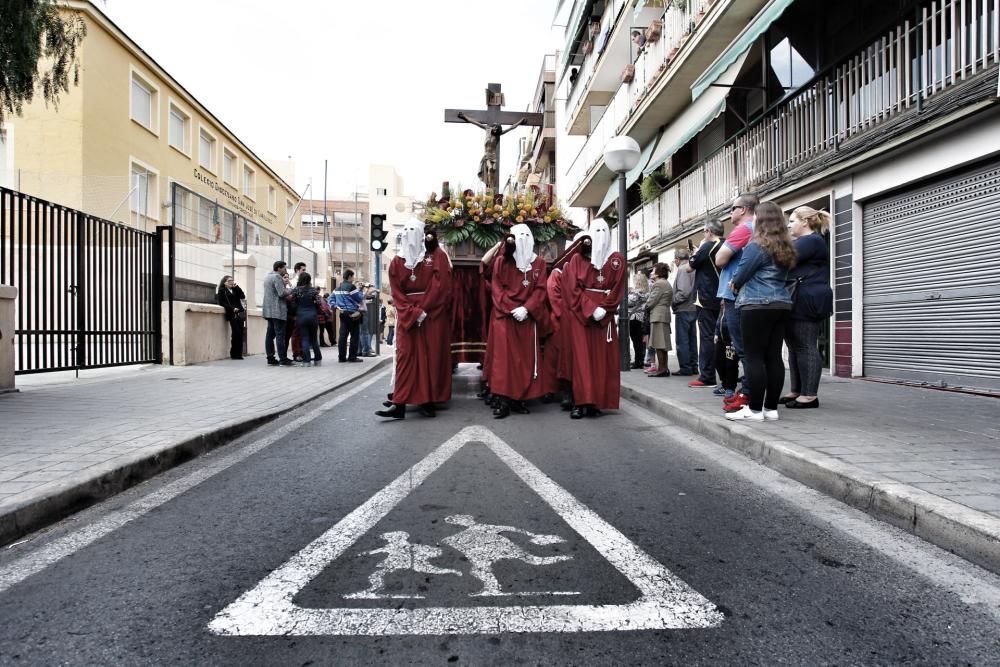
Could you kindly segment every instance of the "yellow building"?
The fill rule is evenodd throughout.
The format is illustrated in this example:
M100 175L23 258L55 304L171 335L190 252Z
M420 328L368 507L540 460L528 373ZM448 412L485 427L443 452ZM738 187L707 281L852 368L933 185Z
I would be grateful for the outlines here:
M81 14L88 30L79 51L80 83L62 96L57 109L44 103L40 95L18 116L8 116L0 130L0 185L101 217L151 231L158 225L176 224L179 239L220 243L227 241L243 254L256 243L268 258L286 248L291 252L300 235L299 195L288 184L179 83L89 1L68 0L65 11Z

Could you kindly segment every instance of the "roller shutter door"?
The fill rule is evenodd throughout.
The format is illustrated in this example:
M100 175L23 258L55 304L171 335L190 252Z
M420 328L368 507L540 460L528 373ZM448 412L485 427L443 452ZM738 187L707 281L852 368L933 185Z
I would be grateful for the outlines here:
M959 386L1000 390L1000 163L994 163L864 205L863 223L863 362L865 375Z

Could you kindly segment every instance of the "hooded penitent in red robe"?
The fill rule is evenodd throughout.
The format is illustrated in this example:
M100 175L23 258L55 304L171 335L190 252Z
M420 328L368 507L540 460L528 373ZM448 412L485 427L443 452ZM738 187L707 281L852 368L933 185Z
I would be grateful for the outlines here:
M513 400L527 400L539 397L544 393L541 378L542 373L541 338L548 323L546 297L547 270L544 259L536 256L530 263L530 268L523 272L517 267L513 258L499 254L484 273L490 282L493 310L488 349L488 378L491 392ZM514 309L522 306L528 310L528 318L519 323L511 314Z
M450 300L452 272L450 260L442 249L437 248L417 262L413 269L407 268L403 257L398 255L390 262L389 279L394 305L397 311L396 334L396 361L392 402L399 404L422 404L450 401L452 389L452 366L450 350L452 317ZM428 316L418 324L418 319L423 311Z
M565 306L560 326L565 329L563 341L567 350L572 350L571 376L574 404L578 406L593 406L599 409L618 409L620 394L620 357L617 326L614 317L621 302L626 282L626 264L620 252L611 252L599 270L592 265L591 259L581 254L574 256L562 271L562 294ZM593 319L594 311L600 306L607 312L599 323Z

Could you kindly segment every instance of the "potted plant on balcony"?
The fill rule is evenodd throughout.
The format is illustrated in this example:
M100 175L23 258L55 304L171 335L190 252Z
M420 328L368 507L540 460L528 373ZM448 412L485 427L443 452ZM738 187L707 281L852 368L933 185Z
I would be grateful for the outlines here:
M633 82L635 75L635 68L634 64L629 64L625 66L622 76L622 82L627 84Z
M661 166L649 174L645 176L640 185L640 194L642 203L645 204L655 201L662 193L665 189L668 179L665 167Z
M652 43L658 41L662 35L663 23L661 20L655 20L650 23L650 25L646 28L645 35L647 43Z

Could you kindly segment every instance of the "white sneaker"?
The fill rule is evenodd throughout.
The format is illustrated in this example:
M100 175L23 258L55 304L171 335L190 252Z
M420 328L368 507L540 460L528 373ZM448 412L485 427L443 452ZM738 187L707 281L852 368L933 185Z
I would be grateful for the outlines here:
M779 420L779 412L776 410L771 410L763 409L763 419L766 421L775 421Z
M763 412L754 412L747 406L743 406L740 410L724 414L728 420L738 421L751 421L762 422L765 418Z

